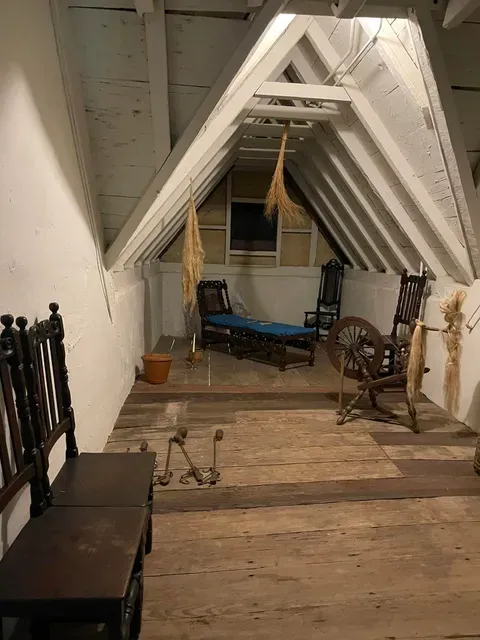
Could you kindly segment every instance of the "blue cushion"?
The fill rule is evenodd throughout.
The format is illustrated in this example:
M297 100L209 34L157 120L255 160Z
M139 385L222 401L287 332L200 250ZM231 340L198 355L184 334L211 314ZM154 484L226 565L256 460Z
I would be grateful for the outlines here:
M256 332L274 336L312 335L312 329L288 324L256 320L250 318L246 318L233 314L219 314L217 315L211 315L206 318L209 324L216 326L235 329L243 329L252 330Z

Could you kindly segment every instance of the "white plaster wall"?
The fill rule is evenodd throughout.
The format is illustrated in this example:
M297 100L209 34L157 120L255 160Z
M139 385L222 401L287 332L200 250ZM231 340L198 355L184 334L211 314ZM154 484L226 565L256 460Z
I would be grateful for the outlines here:
M396 307L398 295L400 276L380 273L374 273L356 270L346 270L344 279L342 297L341 317L350 316L362 317L368 321L384 334L390 333L393 322L393 317Z
M471 332L464 327L462 335L462 347L460 372L461 380L461 389L458 416L459 420L467 424L480 433L480 323ZM430 296L427 301L425 308L425 321L429 326L441 327L445 326L444 318L440 311L439 303L442 298L449 297L454 290L463 289L467 294L463 307L464 320L468 321L480 303L480 280L476 280L472 286L468 287L450 282L440 282L432 283ZM443 385L446 354L441 335L430 331L427 338L427 365L432 370L424 377L423 391L430 399L444 408ZM472 325L479 319L480 314L477 310L472 319Z
M143 329L144 283L140 275L130 271L108 279L114 321L109 318L100 280L91 228L87 216L63 89L50 15L48 0L6 0L2 5L2 18L0 22L0 268L1 312L27 316L31 320L47 317L49 301L58 301L66 325L66 345L73 403L76 414L78 443L81 450L101 450L134 379L135 366L139 366L144 340ZM23 525L28 515L28 496L25 492L12 512L4 514L2 525L3 551ZM51 463L52 477L58 471L64 456L63 438L53 452Z
M216 265L205 265L203 277L207 279L226 279L230 295L238 293L252 316L264 320L289 323L303 326L304 311L315 309L321 272L320 268L285 267L273 268L220 266ZM157 286L162 286L162 335L185 336L185 322L182 306L181 265L172 263L159 263L156 267L162 278L156 278Z

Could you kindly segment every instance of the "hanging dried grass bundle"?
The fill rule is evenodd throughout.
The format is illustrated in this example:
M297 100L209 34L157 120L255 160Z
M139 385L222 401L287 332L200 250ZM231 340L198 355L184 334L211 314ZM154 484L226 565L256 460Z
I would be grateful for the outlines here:
M302 221L305 212L304 208L292 201L286 190L284 182L284 159L286 143L288 135L289 123L286 123L283 131L280 149L275 170L273 175L271 184L266 198L265 207L265 214L266 218L271 220L276 213L280 214L285 222L289 223L292 226L298 226Z
M408 361L407 374L407 385L406 392L411 401L417 400L421 389L424 374L426 358L426 333L427 329L423 321L417 320L411 341Z
M442 333L447 351L447 358L445 367L444 384L444 394L445 406L448 411L453 414L457 412L459 405L460 375L461 335L462 315L461 310L466 294L464 290L457 290L452 293L451 297L440 302L440 310L444 315L447 325Z
M202 276L204 257L204 253L202 245L198 223L198 218L194 202L192 185L190 185L190 194L185 232L184 244L182 258L182 296L184 309L191 312L193 311L196 305L196 292L197 286Z

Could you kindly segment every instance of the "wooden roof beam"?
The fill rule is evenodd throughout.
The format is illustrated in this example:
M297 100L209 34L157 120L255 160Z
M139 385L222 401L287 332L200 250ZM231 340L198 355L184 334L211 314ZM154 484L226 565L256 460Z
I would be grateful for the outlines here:
M265 82L259 87L255 93L256 96L262 98L273 98L291 100L297 99L300 100L350 103L350 98L344 88L326 85L312 85L300 83L278 82Z
M411 12L411 18L408 24L418 63L422 76L429 102L429 108L443 163L452 194L456 210L476 274L480 277L480 202L477 195L468 157L463 133L436 28L430 12L418 11L417 15Z
M408 193L454 263L466 284L472 284L474 279L473 269L467 249L462 245L424 186L416 175L395 141L382 121L351 75L347 73L344 77L345 84L352 101L351 106L357 116ZM313 22L307 30L307 37L325 66L330 70L338 64L340 57L317 22ZM343 138L357 139L356 135L348 126L342 118L331 117L331 121L339 136Z
M332 116L339 115L340 112L334 108L316 108L274 105L258 105L252 108L249 115L256 118L270 118L280 120L307 121L328 121Z
M449 0L445 13L443 24L443 28L450 29L456 27L468 18L476 9L480 8L480 0Z
M326 212L323 203L319 199L317 195L307 180L301 167L294 163L287 162L286 167L297 185L302 191L318 217L321 221L338 246L343 252L354 269L361 269L359 261L349 244L348 240L341 233L332 222L329 216Z
M321 174L305 159L299 160L295 163L300 166L304 175L308 180L314 192L318 197L333 220L341 231L343 236L347 238L354 249L364 267L369 271L376 271L378 270L365 250L359 242L346 221L349 217L341 205L333 198L330 190L325 188L325 184L321 177Z
M311 145L310 149L312 153L311 157L313 161L313 165L317 168L319 174L327 184L329 189L333 192L367 244L368 244L372 252L383 267L386 273L393 274L397 272L396 265L388 260L381 249L377 245L366 228L361 218L362 212L357 200L350 201L346 193L342 188L331 169L328 162L318 149L318 145Z

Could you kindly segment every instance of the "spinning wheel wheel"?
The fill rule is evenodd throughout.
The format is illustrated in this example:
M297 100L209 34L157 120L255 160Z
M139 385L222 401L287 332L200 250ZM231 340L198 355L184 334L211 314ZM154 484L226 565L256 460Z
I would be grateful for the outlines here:
M364 378L362 370L362 363L364 368L373 378L380 371L384 358L385 345L381 334L375 327L365 320L359 317L345 317L334 324L329 333L326 344L327 353L332 364L337 370L341 371L341 353L345 353L345 362L344 375L349 378L360 380Z

